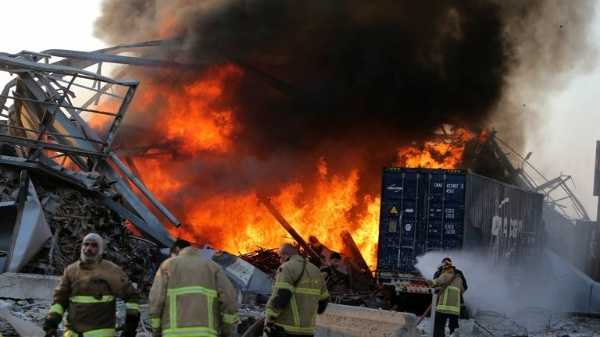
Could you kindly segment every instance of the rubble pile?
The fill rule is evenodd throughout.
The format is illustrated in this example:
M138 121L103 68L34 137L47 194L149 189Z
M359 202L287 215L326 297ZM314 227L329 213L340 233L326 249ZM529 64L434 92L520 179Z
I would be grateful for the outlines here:
M279 257L276 249L267 249L259 247L258 249L252 252L247 253L239 255L239 257L256 267L265 273L270 275L274 275L276 271L280 264Z
M51 239L44 245L40 251L21 271L27 273L61 275L65 267L79 259L81 239L89 232L98 232L105 240L105 258L123 267L140 289L147 291L151 285L154 274L160 259L159 247L155 243L133 235L122 218L117 214L99 202L94 196L43 176L33 176L32 181L38 194L43 209L44 215L53 234ZM19 173L16 169L5 166L0 166L0 201L15 201L17 197L19 184Z
M160 258L159 247L153 242L134 236L123 221L117 214L96 201L93 197L87 196L79 191L62 187L52 189L38 188L45 215L53 233L53 237L42 250L25 268L24 272L51 274L62 274L65 267L79 259L81 239L89 232L99 233L105 239L105 258L123 267L132 280L143 290L148 290L150 286Z
M36 300L27 300L3 299L0 302L0 310L6 310L11 315L18 319L19 319L34 323L41 327L47 314L50 305L50 301ZM0 320L0 335L5 337L16 336L20 336L9 323L1 319Z

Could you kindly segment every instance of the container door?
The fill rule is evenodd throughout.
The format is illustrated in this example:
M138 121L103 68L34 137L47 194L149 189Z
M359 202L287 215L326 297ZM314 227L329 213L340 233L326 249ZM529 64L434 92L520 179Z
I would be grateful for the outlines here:
M446 174L445 177L444 200L444 222L442 234L443 239L442 250L455 250L463 248L464 219L465 207L465 176L462 174Z
M425 247L424 252L438 250L443 248L443 237L445 200L445 175L442 173L433 173L428 175L427 206L428 212L425 223L424 229Z
M400 235L401 233L399 271L401 273L411 273L415 272L416 257L424 252L424 242L418 239L422 236L422 221L425 207L426 175L424 177L419 171L406 171L404 175L404 183L405 189L401 205L401 218Z
M381 277L391 277L398 271L400 243L400 231L402 211L402 202L404 191L404 176L401 171L393 169L387 169L383 171L382 188L382 195L380 215L379 240L378 245L378 271Z
M422 240L425 244L425 248L422 253L439 250L453 250L462 248L462 240L464 211L465 179L462 172L435 170L428 175L428 187L426 196L428 213L425 222L426 231Z

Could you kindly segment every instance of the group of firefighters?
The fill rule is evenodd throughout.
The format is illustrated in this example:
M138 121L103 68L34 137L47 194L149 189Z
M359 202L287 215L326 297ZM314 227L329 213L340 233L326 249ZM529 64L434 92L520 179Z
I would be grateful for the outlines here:
M216 263L201 256L197 248L182 240L177 240L171 249L171 256L162 263L157 272L149 294L149 314L153 337L206 337L233 336L233 328L238 321L236 291L222 269ZM113 263L102 258L105 243L98 234L90 233L82 241L80 259L67 267L54 292L53 301L43 327L47 337L58 337L58 329L64 314L68 312L63 337L112 337L117 335L116 324L116 297L124 300L126 308L126 318L121 333L121 337L135 337L140 319L139 294L122 269ZM316 316L324 312L330 299L326 281L337 274L339 254L331 257L332 262L326 269L320 269L299 254L296 248L288 243L279 248L280 266L276 274L271 295L266 306L263 335L271 337L314 336ZM435 337L443 337L446 321L450 321L449 327L451 334L458 326L462 296L466 286L464 275L453 266L450 258L445 258L430 286L438 289L439 296L436 308Z

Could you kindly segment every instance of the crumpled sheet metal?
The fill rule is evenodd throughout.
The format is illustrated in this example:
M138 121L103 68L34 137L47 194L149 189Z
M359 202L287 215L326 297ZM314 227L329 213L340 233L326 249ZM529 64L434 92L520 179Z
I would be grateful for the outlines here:
M29 181L27 197L24 203L16 224L13 231L13 236L14 240L8 258L6 271L11 272L17 272L33 258L52 235L50 228L45 218L43 210L33 183Z
M256 294L267 295L271 293L272 281L269 276L251 264L238 257L222 251L218 251L210 248L200 249L200 255L215 262L221 266L236 288L243 292L247 292Z

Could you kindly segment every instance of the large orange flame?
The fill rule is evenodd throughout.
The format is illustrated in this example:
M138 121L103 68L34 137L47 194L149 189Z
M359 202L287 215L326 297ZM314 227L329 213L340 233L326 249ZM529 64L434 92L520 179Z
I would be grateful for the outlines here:
M168 205L170 200L177 200L178 215L185 225L178 229L170 229L174 235L198 242L207 242L218 248L235 253L242 253L254 250L258 247L273 248L291 239L264 206L259 203L256 191L217 193L199 200L185 197L182 192L194 187L193 175L173 175L175 162L170 158L141 157L134 160L143 181L157 197ZM360 172L358 168L349 167L346 171L331 173L326 158L322 157L314 163L314 171L303 178L278 187L272 195L272 202L299 233L306 238L312 234L332 250L345 251L339 234L344 230L349 231L370 267L374 268L376 264L380 197L376 195L366 194L358 189L361 175L372 176L380 172ZM145 89L140 91L133 109L143 111L160 106L163 124L153 125L148 137L158 137L157 142L167 140L177 145L177 152L192 156L201 153L226 156L232 151L236 132L244 128L235 120L236 110L244 108L223 104L225 82L243 76L242 70L232 65L223 65L205 72L202 77L182 87L173 88L161 83L146 83ZM475 136L465 129L456 129L449 140L431 141L425 142L421 147L407 146L399 148L397 165L411 167L456 168L461 164L465 143Z
M242 72L238 67L230 64L219 67L215 67L205 72L204 77L180 88L174 88L165 83L152 82L141 91L134 107L141 111L151 111L157 105L164 109L163 116L153 128L165 138L163 140L175 141L180 144L179 152L191 155L204 151L224 153L230 150L232 143L231 137L237 128L233 119L233 111L228 107L223 107L221 103L223 93L223 83L241 76Z
M378 230L379 198L371 195L358 195L359 172L353 169L347 176L328 175L325 160L321 159L315 169L316 173L315 188L308 192L303 186L306 182L294 182L282 187L272 200L275 205L286 218L304 238L314 234L324 244L333 250L340 251L344 248L339 236L343 230L349 230L369 265L374 267L376 263L376 250ZM208 240L214 246L234 253L251 251L259 247L276 247L282 243L291 240L287 233L259 201L255 191L235 194L218 194L203 200L186 200L183 207L186 211L182 218L186 224L182 228L172 231L176 236L185 238L191 241ZM160 198L166 200L178 193L181 187L191 183L168 174L168 161L155 159L137 158L136 162L144 183ZM358 217L352 217L353 209L364 209Z

